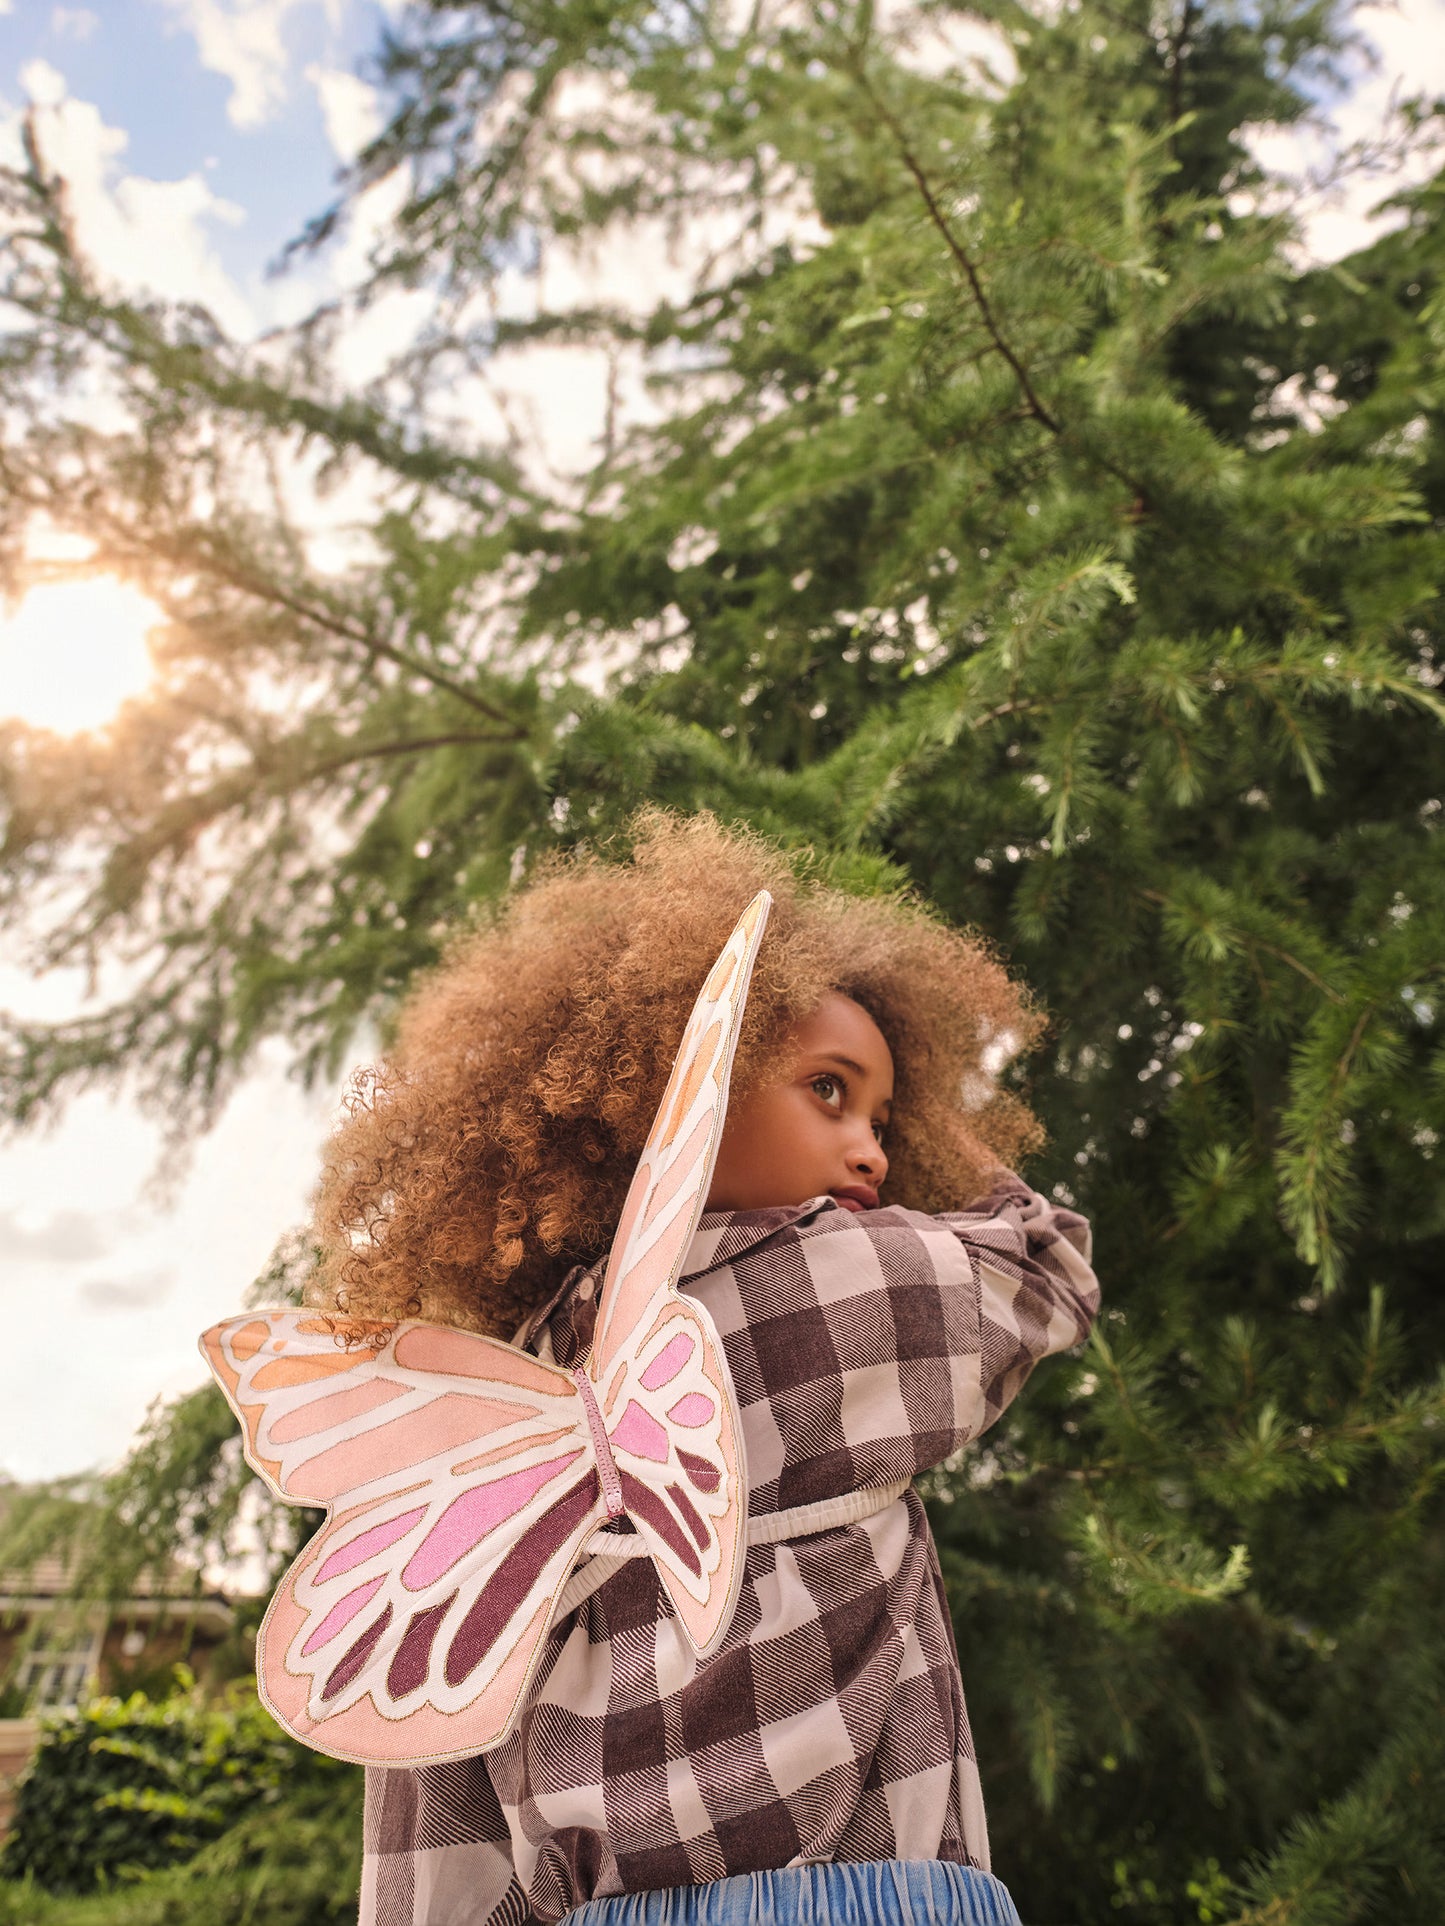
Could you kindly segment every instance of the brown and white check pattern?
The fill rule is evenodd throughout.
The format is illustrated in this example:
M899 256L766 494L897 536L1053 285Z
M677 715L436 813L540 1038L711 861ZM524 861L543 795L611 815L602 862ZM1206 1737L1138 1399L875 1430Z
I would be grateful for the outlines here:
M926 1515L913 1491L869 1519L812 1536L749 1549L739 1607L723 1649L701 1665L677 1630L648 1561L633 1559L552 1630L529 1712L509 1741L488 1756L438 1767L368 1770L362 1926L512 1926L555 1919L592 1897L698 1883L800 1861L943 1858L988 1868L987 1836L950 1619ZM740 1406L753 1516L893 1483L938 1463L993 1422L1041 1358L1083 1339L1098 1305L1087 1224L1008 1177L971 1210L932 1217L893 1207L854 1216L827 1198L796 1208L705 1216L688 1257L684 1286L709 1310L723 1339ZM591 1342L597 1275L576 1271L524 1335L533 1348L571 1366Z

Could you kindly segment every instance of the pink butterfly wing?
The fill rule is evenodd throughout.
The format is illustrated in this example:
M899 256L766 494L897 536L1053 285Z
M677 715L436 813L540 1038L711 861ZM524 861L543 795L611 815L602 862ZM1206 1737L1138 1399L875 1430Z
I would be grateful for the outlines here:
M630 1358L615 1371L608 1430L629 1517L644 1540L678 1618L700 1657L707 1657L724 1639L735 1607L744 1564L746 1508L741 1491L742 1452L734 1396L715 1333L702 1307L676 1296L664 1306Z
M394 1765L468 1756L505 1738L524 1701L555 1605L587 1534L606 1517L582 1401L568 1373L491 1339L416 1323L392 1327L380 1352L340 1350L325 1319L284 1310L234 1319L207 1333L202 1346L245 1428L248 1459L282 1497L332 1510L278 1587L258 1643L258 1678L264 1700L293 1735L335 1756Z
M582 1399L569 1373L485 1337L415 1323L376 1327L377 1350L341 1348L327 1319L282 1310L235 1318L204 1334L201 1348L244 1426L247 1460L283 1499L328 1507L329 1517L283 1579L264 1623L257 1664L263 1697L294 1736L338 1757L390 1765L468 1757L503 1740L525 1703L554 1610L588 1533L608 1515ZM589 1377L604 1405L629 1514L648 1547L688 1636L704 1656L724 1637L736 1601L745 1551L746 1487L736 1403L718 1339L704 1311L674 1289L715 1165L746 990L771 901L765 891L747 908L700 994L630 1192L608 1266Z
M623 1481L627 1514L642 1534L680 1621L701 1657L715 1649L727 1632L741 1582L745 1548L746 1482L736 1401L717 1335L702 1307L676 1293L677 1279L706 1201L725 1118L728 1084L751 976L771 905L769 893L760 892L735 926L693 1008L669 1081L627 1198L607 1267L589 1376L595 1384ZM664 1351L673 1371L657 1379Z
M720 954L689 1017L668 1084L628 1192L604 1277L591 1373L600 1383L620 1350L650 1322L649 1312L673 1289L705 1203L725 1119L727 1087L751 975L772 900L764 890L748 905Z

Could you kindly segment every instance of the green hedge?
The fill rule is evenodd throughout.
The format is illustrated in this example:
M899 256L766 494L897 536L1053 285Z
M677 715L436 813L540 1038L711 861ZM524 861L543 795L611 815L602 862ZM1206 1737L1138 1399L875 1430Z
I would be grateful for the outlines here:
M0 1855L0 1880L21 1883L0 1888L0 1926L23 1917L24 1892L82 1896L118 1882L140 1880L188 1861L200 1884L188 1900L186 1880L168 1879L166 1910L158 1911L141 1893L114 1917L128 1921L272 1918L309 1925L343 1919L356 1904L360 1773L295 1744L280 1731L248 1688L234 1688L221 1702L204 1702L188 1681L168 1699L105 1699L46 1722L34 1761L20 1784L12 1829ZM234 1885L240 1900L267 1884L291 1895L281 1913L238 1911L225 1902L225 1889Z
M354 1926L358 1905L357 1850L360 1833L360 1808L348 1806L341 1816L283 1813L278 1823L246 1821L185 1863L85 1896L48 1894L31 1882L0 1881L0 1926Z

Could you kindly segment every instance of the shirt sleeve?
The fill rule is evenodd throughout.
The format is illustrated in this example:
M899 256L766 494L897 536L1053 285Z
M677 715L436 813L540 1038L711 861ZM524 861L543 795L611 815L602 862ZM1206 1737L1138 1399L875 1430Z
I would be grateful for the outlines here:
M526 1895L515 1875L510 1835L483 1757L414 1768L366 1768L361 1899L358 1926L507 1926L535 1926Z
M1025 1384L1035 1365L1043 1358L1079 1343L1087 1336L1099 1309L1100 1291L1091 1263L1091 1232L1087 1219L1052 1203L1009 1172L1001 1171L990 1192L963 1212L941 1214L933 1221L950 1229L968 1255L978 1290L981 1420L969 1428L973 1436L994 1422Z
M828 1198L762 1223L744 1213L710 1226L709 1264L689 1282L721 1335L741 1417L753 1515L906 1481L949 1458L993 1423L1041 1359L1084 1338L1099 1303L1084 1219L1051 1203L1004 1171L990 1192L967 1210L930 1215L896 1205L854 1214Z

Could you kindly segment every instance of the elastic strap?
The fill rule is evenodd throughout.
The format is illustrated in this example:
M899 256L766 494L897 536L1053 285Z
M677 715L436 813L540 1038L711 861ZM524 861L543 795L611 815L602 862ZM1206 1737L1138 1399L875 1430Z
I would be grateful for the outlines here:
M860 1522L888 1508L908 1490L912 1480L900 1480L880 1489L866 1489L748 1518L747 1544L764 1545L804 1537ZM633 1559L649 1556L641 1536L598 1529L584 1542L581 1555L585 1561L571 1576L558 1601L552 1622L569 1614Z
M858 1522L884 1510L909 1489L912 1480L904 1479L880 1489L864 1489L780 1511L751 1516L748 1521L747 1542L751 1545L773 1544L788 1539L807 1536ZM612 1536L616 1534L594 1533L589 1545L599 1536Z

